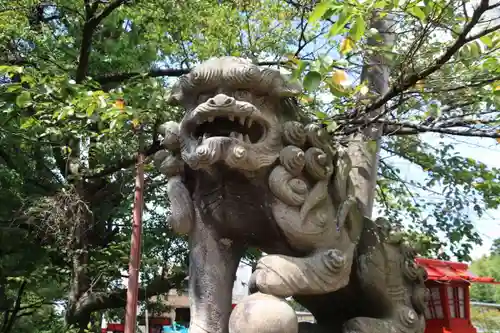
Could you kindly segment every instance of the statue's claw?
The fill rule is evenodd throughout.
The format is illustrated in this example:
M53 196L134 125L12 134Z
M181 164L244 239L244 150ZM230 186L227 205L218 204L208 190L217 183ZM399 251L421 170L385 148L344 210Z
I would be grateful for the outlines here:
M388 318L380 318L357 317L350 320L345 323L343 329L343 333L384 333L388 332L401 333L414 333L423 332L425 325L425 321L424 316L418 314L412 309L406 306L400 305L393 312L393 316Z
M259 260L256 271L252 275L252 282L260 292L281 297L287 297L296 295L319 294L327 293L335 291L348 285L354 250L353 245L345 252L335 249L317 252L308 257L299 258L279 255L269 255L264 257Z

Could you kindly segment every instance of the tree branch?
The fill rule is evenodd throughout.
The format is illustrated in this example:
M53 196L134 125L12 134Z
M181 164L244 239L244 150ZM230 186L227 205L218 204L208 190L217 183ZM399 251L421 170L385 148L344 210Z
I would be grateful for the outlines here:
M111 14L113 10L114 10L120 6L125 3L126 0L116 0L112 2L106 7L104 9L100 14L93 18L94 21L96 26L105 18Z
M95 16L96 7L90 5L90 1L85 1L86 16L86 20L83 27L82 39L75 80L77 83L81 83L85 78L87 74L92 43L93 34L96 28L101 22L105 18L111 14L115 9L125 2L125 0L115 0L105 8L99 15Z
M490 78L486 78L481 80L476 80L472 81L468 84L458 86L438 88L436 89L431 89L422 91L416 90L408 90L403 93L408 94L420 94L424 93L433 94L440 94L444 92L450 92L465 89L481 87L483 86L500 80L500 75L498 76L494 76Z
M462 31L450 47L430 66L418 73L410 75L405 79L403 79L401 84L392 86L387 93L378 98L375 102L361 110L361 114L368 114L371 112L380 108L390 100L414 85L419 81L425 78L438 70L451 59L453 55L459 51L461 47L469 41L467 36L479 21L482 14L489 9L489 0L481 0L480 4L475 10L471 18L470 22L466 24ZM355 115L360 113L354 112Z
M486 35L496 31L500 29L500 24L499 24L497 25L496 25L487 29L485 29L478 33L469 37L466 39L466 43L480 38Z
M131 72L112 74L108 74L95 78L95 81L101 84L105 84L117 82L121 82L126 80L138 77L161 77L165 76L172 77L178 77L184 74L188 74L190 71L190 69L173 69L167 68L169 69L153 69L148 72L144 73L138 72Z
M108 292L90 292L81 297L76 306L75 314L77 317L84 314L89 314L95 311L107 309L118 308L124 307L126 303L126 289L121 289ZM159 277L155 279L148 285L139 289L139 293L138 300L142 301L150 297L164 294L178 285L185 279L186 275L185 273L179 273L171 276L166 279Z
M109 167L97 172L91 172L90 169L87 173L83 172L83 177L88 179L93 178L97 178L109 175L113 173L129 167L133 165L137 160L138 154L134 154L132 157L120 160L113 164ZM162 148L159 142L154 142L144 153L146 157L152 155L158 151Z
M451 124L445 124L438 126L429 126L421 124L417 124L408 122L393 122L385 120L378 120L377 122L389 125L384 127L384 135L414 135L414 134L430 132L460 136L471 137L494 138L500 138L500 131L483 131L475 129L454 129L450 127L458 127L468 125L477 124L473 121L466 121L462 120L456 121Z
M178 77L185 74L188 74L191 70L190 68L186 69L174 69L168 68L166 69L152 69L148 72L130 72L111 74L107 74L95 78L95 81L102 85L117 82L122 82L129 79L141 77L165 77L163 76L172 77ZM259 66L274 66L285 65L289 63L288 61L281 61L277 62L273 61L264 61L256 63Z

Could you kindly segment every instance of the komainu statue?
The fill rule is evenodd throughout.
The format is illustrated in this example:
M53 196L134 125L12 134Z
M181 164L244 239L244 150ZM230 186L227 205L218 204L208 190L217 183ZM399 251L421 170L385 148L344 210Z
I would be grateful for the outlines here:
M190 235L189 287L191 302L190 333L218 333L377 332L423 333L425 324L423 314L426 303L425 271L415 265L413 253L383 219L371 220L363 215L355 198L349 174L352 166L343 146L332 141L327 132L319 125L305 122L294 97L302 92L299 84L287 81L277 70L259 67L244 59L225 57L208 60L180 79L172 89L170 104L182 106L186 111L181 123L167 122L161 128L164 149L156 154L155 162L160 171L168 177L167 191L171 209L169 223L176 232ZM232 311L232 287L240 258L248 247L260 248L266 255L259 260L250 282L254 293L246 298ZM292 297L314 314L316 324L298 323L295 313L285 301L286 297Z

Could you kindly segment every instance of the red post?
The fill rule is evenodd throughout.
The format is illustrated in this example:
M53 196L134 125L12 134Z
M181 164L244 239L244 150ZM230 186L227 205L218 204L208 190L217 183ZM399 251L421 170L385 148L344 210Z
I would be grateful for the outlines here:
M143 206L144 169L145 155L139 152L138 157L136 171L135 192L133 211L133 219L130 256L129 265L129 272L125 321L125 326L124 333L134 333L135 331L137 316L138 290L138 284L141 253L142 214Z
M461 288L465 289L464 290L464 296L462 302L463 300L464 311L464 315L467 320L471 321L470 308L470 283ZM459 297L459 301L460 303L460 299Z

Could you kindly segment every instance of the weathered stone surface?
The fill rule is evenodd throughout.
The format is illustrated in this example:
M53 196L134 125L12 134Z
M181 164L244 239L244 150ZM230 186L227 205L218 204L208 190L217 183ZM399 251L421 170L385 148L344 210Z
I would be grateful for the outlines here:
M255 293L246 298L233 309L229 323L229 333L251 333L255 332L264 333L298 333L298 323L296 313L287 302L274 296L260 293Z
M344 147L334 143L323 128L314 123L304 124L299 121L299 106L292 97L300 93L300 87L287 81L278 71L260 68L243 59L226 57L209 60L182 78L172 90L170 101L183 107L186 112L180 124L169 122L161 127L165 150L156 154L155 162L159 170L169 178L167 191L171 204L170 223L175 231L189 235L190 259L191 333L246 333L279 332L293 333L299 329L295 315L284 301L277 298L292 296L310 310L317 320L317 325L300 325L300 332L390 332L423 333L423 311L425 304L424 274L413 262L413 255L397 237L393 237L382 220L373 221L362 216L349 174L352 164ZM258 292L236 307L230 321L232 285L239 260L247 247L257 247L269 254L260 260L251 280L252 288Z

